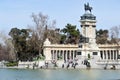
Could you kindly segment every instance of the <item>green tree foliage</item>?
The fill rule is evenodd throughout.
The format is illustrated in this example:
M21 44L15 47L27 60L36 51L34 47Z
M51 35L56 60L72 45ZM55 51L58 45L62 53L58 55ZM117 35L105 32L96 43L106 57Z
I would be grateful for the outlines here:
M23 61L30 60L31 57L30 56L29 52L27 52L28 45L27 44L27 40L29 37L29 33L27 29L21 29L21 30L17 28L12 28L10 32L9 33L10 37L11 36L14 47L16 55L18 59L19 60Z
M65 26L66 27L62 29L61 32L65 33L61 35L61 42L73 44L77 44L79 40L80 34L80 33L78 29L77 30L75 25L68 24Z
M42 53L43 48L43 44L46 38L50 38L48 39L52 42L50 43L59 43L60 41L59 29L55 29L55 26L56 22L54 21L53 20L51 24L50 22L49 24L48 17L47 15L43 15L42 13L37 14L39 15L33 14L32 15L32 19L34 24L33 26L29 26L29 29L24 29L12 28L10 32L9 33L10 37L11 35L13 46L14 44L14 51L16 54L17 60L25 61L28 60L33 60L33 58L37 58L41 56L38 55L42 54L42 57L43 56L45 55L43 54Z
M108 39L107 41L108 37L108 30L104 30L100 29L101 30L96 31L96 40L97 44L104 44L108 43Z

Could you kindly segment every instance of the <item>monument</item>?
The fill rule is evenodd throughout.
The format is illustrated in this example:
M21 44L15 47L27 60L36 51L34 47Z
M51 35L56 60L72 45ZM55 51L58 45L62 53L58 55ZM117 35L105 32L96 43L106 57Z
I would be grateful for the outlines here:
M67 69L68 64L74 63L75 65L77 62L76 68L101 68L103 69L105 67L110 69L112 65L113 67L117 65L118 68L120 68L120 61L117 60L119 60L118 57L120 54L120 48L117 47L120 45L101 44L97 44L96 41L96 16L93 15L92 10L93 8L87 3L88 4L84 4L84 8L85 12L84 13L80 18L81 28L81 32L80 39L78 44L51 44L50 40L48 39L45 40L43 47L44 47L43 51L45 56L45 62L47 62L50 66L56 63L57 63L58 67L61 67L63 64ZM72 66L71 67L72 69Z
M77 57L82 59L83 60L88 60L89 58L89 60L93 58L96 59L100 60L99 59L100 57L99 53L99 49L96 42L96 15L95 17L92 13L92 9L94 8L90 7L89 3L85 4L84 3L84 8L85 12L81 17L80 21L81 23L81 32L82 30L80 38L79 47L78 51L77 51L80 55L77 56Z

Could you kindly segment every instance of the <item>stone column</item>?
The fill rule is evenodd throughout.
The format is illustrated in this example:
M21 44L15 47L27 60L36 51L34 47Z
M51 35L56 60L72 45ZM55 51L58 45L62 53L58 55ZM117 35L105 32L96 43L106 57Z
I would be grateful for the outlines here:
M117 58L118 60L119 51L117 49Z
M71 50L69 50L69 59L71 59Z
M53 51L53 61L54 59L54 49Z
M54 50L54 60L56 60L56 52Z
M105 52L105 60L108 60L108 54L106 49Z
M109 60L111 60L111 50L109 50L109 57L110 55Z
M108 60L110 60L110 53L108 49Z
M59 50L57 50L57 59L59 55Z
M66 49L66 62L67 60L67 56L68 52L67 54L68 51Z
M102 54L103 56L103 61L105 58L105 52L104 50Z
M70 53L69 49L67 55L68 57L66 58L70 58Z
M115 50L116 59L117 61L117 50Z
M51 58L53 61L53 49L51 52Z
M73 57L72 55L74 61L74 51L71 53L73 53Z
M66 49L64 52L64 60L66 61L67 60L66 57Z
M62 56L62 60L64 60L64 51L62 50L61 52Z
M57 60L57 51L56 49L55 56L55 60Z
M73 54L73 50L71 53L72 57L71 55L73 61L74 59Z
M52 57L54 61L54 49L52 52L53 56Z
M76 51L74 51L74 58L76 58Z
M101 52L103 52L102 55L102 60L104 60L104 51Z
M106 51L104 49L103 60L106 60Z
M63 59L66 60L65 57L65 51L63 51Z
M113 50L111 50L111 60L115 60L113 59L114 53L113 55Z
M100 56L101 56L101 60L104 60L104 51L101 51Z
M59 50L57 50L57 59L58 61L59 51Z
M120 55L120 49L118 49L118 55Z
M116 51L114 49L114 60L116 60Z
M106 60L108 60L108 50L106 50Z

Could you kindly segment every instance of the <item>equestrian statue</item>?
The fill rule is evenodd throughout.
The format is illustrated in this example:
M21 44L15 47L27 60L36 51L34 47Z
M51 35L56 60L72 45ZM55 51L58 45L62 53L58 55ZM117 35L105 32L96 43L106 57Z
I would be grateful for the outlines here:
M92 11L92 7L89 6L89 3L85 4L84 5L85 13L87 11L91 12Z

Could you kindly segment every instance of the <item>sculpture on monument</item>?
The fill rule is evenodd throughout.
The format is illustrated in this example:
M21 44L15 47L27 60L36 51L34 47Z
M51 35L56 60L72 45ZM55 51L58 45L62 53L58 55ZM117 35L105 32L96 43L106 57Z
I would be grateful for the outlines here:
M84 3L84 7L85 11L90 11L91 12L92 11L92 7L89 6L89 3L85 4Z

